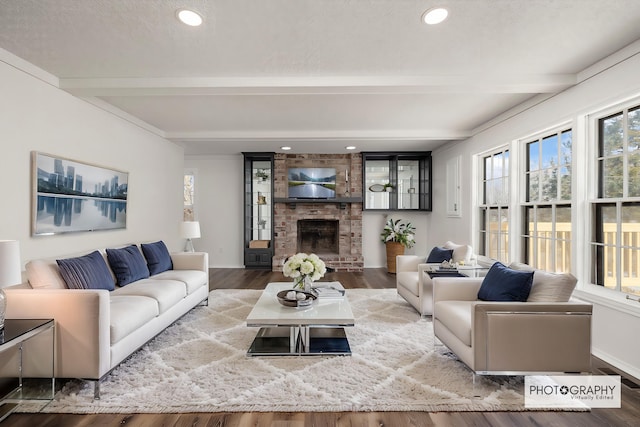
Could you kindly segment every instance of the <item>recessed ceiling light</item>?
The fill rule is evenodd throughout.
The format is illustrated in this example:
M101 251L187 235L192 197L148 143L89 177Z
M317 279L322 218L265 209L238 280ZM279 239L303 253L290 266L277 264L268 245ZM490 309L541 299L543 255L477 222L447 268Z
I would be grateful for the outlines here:
M346 146L345 149L348 150L355 150L356 148L356 146Z
M203 19L201 15L191 10L186 9L182 9L177 11L177 16L180 21L187 25L192 26L198 26L203 23Z
M426 11L422 16L423 21L427 24L432 25L438 24L442 22L447 18L448 14L447 9L441 8L433 8Z
M291 150L291 147L289 146L283 146L279 148L283 149L282 150L286 151Z

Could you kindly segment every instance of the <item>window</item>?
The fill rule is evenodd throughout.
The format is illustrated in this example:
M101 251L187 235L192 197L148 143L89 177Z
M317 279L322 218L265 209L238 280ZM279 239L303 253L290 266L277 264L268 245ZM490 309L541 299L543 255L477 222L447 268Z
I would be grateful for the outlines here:
M504 150L482 157L482 201L480 205L480 254L498 260L505 263L509 262L509 243L508 239L509 227L509 150Z
M524 261L533 267L550 271L567 272L571 271L571 172L572 150L572 131L568 129L549 134L526 143L526 160L525 175L526 197L524 209L523 234Z
M195 195L195 174L192 172L185 172L184 177L184 183L183 187L184 191L184 208L183 221L195 221L194 203Z
M593 270L592 279L595 284L611 289L631 294L640 295L640 106L635 106L597 120L597 198L593 204L594 227L591 241Z

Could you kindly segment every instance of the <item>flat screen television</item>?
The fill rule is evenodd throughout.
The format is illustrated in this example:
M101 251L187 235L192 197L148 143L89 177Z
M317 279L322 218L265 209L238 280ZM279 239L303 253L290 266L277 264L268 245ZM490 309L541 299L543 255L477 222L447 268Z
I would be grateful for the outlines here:
M288 168L288 197L299 199L328 199L336 197L336 168L324 168L311 167L307 168Z

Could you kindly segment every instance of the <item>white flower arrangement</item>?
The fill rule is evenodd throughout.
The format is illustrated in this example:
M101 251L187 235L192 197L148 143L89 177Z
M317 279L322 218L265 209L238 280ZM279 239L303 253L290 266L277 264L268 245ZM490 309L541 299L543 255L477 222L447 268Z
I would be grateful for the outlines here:
M288 258L283 267L283 274L287 277L293 278L296 284L296 287L303 287L304 285L305 278L309 278L313 282L323 277L326 272L326 264L315 254L298 253Z

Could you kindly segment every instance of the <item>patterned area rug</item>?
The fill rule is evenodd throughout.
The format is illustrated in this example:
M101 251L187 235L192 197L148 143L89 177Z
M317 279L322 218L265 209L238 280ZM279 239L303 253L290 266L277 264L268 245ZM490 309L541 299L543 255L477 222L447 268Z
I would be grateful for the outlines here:
M246 327L245 319L262 291L252 290L216 290L211 293L208 307L197 307L115 369L101 385L101 401L92 400L93 385L88 382L70 381L43 411L58 413L141 413L266 411L270 412L377 411L525 411L522 377L496 382L492 379L483 379L473 386L471 372L441 344L434 347L431 321L420 317L393 289L376 290L354 289L346 291L356 317L356 326L346 330L353 356L269 357L247 357L246 353L258 329ZM29 412L29 406L23 406L20 411Z

